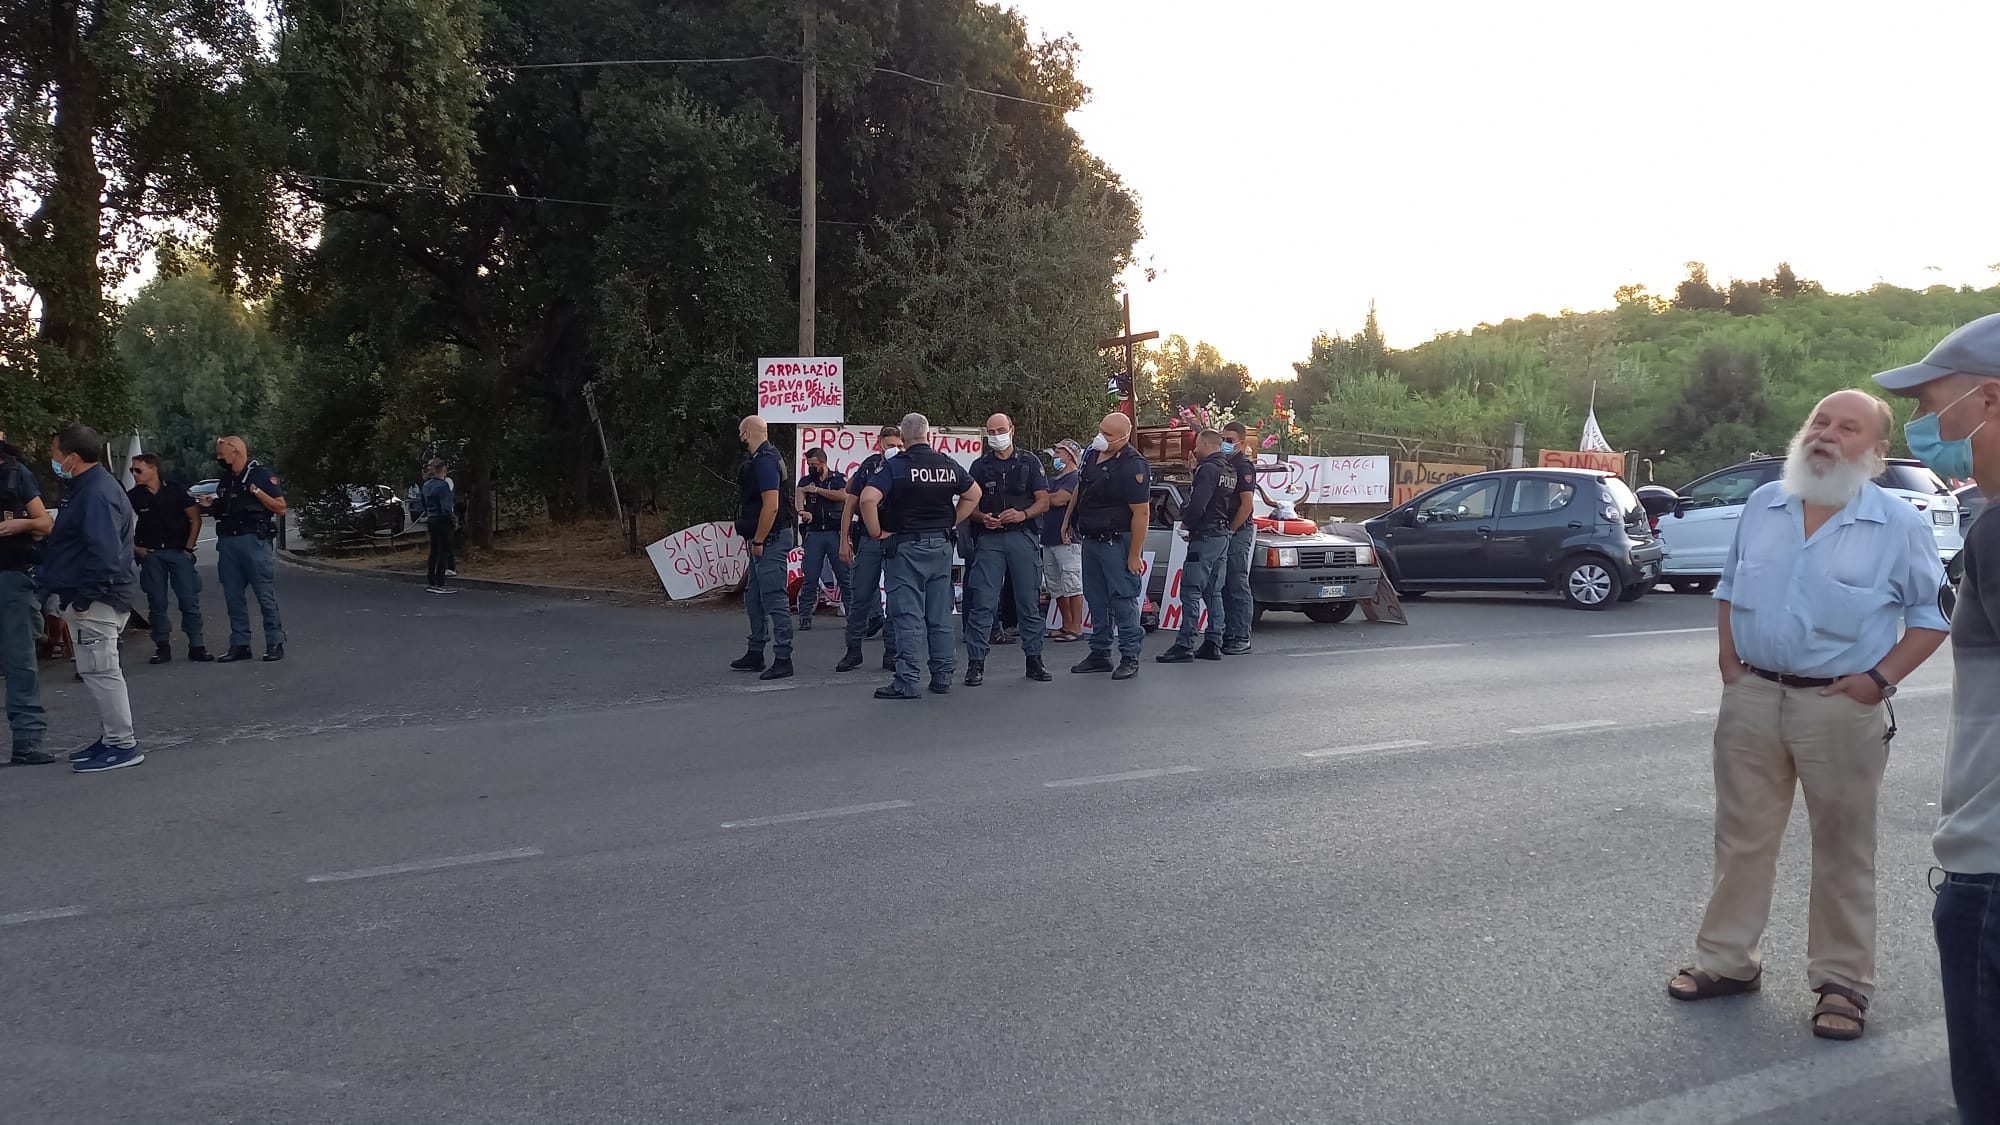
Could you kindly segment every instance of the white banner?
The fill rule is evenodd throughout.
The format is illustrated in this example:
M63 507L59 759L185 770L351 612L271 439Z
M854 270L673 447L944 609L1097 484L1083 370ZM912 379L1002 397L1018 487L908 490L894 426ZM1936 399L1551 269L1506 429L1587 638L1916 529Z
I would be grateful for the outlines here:
M732 522L718 521L691 526L648 546L647 553L669 597L678 600L693 598L719 588L728 588L742 580L748 565L748 553ZM788 574L797 574L802 567L803 549L795 545L788 555Z
M842 425L812 425L799 427L792 468L797 477L804 477L805 455L810 449L820 448L825 451L830 471L850 476L868 456L878 451L880 424L872 426ZM936 451L946 454L968 469L983 451L983 430L975 428L933 428L929 442Z
M838 423L844 421L844 360L841 356L815 358L760 358L757 362L757 416L768 422L787 423Z
M1259 470L1258 483L1275 498L1288 500L1295 504L1387 504L1390 499L1390 458L1385 456L1339 457L1310 457L1294 456L1288 458L1282 472L1270 473ZM1275 455L1264 454L1259 457L1259 466L1276 466L1278 461Z

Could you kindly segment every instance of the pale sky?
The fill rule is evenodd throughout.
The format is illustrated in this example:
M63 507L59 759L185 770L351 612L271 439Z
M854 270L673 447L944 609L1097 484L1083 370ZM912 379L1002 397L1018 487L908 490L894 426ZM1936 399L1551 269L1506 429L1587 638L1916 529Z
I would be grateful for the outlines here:
M2000 130L2000 3L1764 0L1662 4L1265 0L1006 0L1039 32L1074 35L1083 46L1081 76L1094 95L1071 123L1141 198L1148 236L1139 249L1159 278L1132 277L1135 328L1208 340L1259 378L1289 377L1317 331L1357 332L1371 297L1391 345L1409 348L1438 333L1540 312L1610 307L1614 289L1632 281L1669 293L1689 260L1706 261L1715 279L1768 276L1781 259L1832 289L2000 283Z

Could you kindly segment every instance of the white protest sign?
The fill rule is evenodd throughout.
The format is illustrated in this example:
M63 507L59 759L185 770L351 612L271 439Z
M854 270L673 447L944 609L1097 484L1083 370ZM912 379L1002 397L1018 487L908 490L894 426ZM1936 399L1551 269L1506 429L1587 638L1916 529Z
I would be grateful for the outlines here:
M697 597L716 589L730 587L742 580L748 565L748 553L732 522L718 521L691 526L648 546L647 553L669 597L679 600ZM788 554L788 573L797 574L802 566L803 550L795 546Z
M1287 499L1296 504L1357 504L1388 503L1390 499L1390 458L1385 456L1339 457L1289 457L1281 467L1273 454L1259 456L1258 482L1275 498ZM1267 472L1262 466L1276 467L1279 471Z
M803 477L806 453L813 448L824 449L830 471L850 476L866 458L878 451L880 426L834 425L807 425L799 427L793 463ZM968 470L983 451L983 430L975 428L933 428L929 442L933 449L950 457Z
M757 361L758 417L768 422L789 423L836 423L844 421L844 359L840 357L819 358L761 358Z

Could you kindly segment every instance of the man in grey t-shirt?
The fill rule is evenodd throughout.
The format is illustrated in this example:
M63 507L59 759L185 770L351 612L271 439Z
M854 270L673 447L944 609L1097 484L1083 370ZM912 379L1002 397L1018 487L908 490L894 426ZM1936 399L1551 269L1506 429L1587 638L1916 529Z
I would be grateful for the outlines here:
M2000 1125L2000 522L1981 518L1971 527L1961 558L1965 567L1951 624L1954 680L1940 821L1933 847L1945 872L1934 907L1954 1090L1962 1125ZM1945 338L1923 361L1874 376L1882 388L1917 400L1916 412L1905 431L1911 451L1947 479L1978 479L1989 499L2000 491L2000 326L2000 313L1967 324Z

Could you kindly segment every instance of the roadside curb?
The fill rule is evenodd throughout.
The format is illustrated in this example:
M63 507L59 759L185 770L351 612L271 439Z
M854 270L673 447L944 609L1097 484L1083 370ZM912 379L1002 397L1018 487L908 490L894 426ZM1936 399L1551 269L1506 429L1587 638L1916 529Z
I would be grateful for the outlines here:
M454 587L486 590L568 600L605 600L650 605L666 605L664 594L649 595L627 590L540 584L511 581L460 577L451 580ZM348 567L302 556L287 550L280 550L276 555L290 565L318 572L420 585L428 581L427 575L371 568Z

